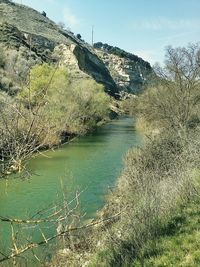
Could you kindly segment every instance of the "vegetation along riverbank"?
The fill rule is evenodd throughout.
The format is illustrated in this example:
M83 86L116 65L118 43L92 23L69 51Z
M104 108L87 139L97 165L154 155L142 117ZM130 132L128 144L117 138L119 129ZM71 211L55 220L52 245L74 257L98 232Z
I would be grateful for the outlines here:
M106 58L101 58L100 50L94 48L82 40L80 36L76 35L50 20L45 13L38 12L26 6L18 4L8 0L2 0L0 4L1 13L0 24L0 87L1 115L0 128L2 135L0 146L1 174L7 174L16 171L20 172L24 169L25 163L35 152L45 147L50 147L71 136L87 133L99 122L107 119L112 108L116 106L110 97L119 99L120 92L124 90L133 92L142 90L146 82L146 78L152 71L150 64L136 56L119 49L110 53L110 45L104 52L104 56L113 54L111 66L107 67ZM129 65L129 74L125 74L125 66ZM128 81L123 81L126 75ZM118 62L117 66L114 62Z
M0 266L5 267L15 266L86 267L161 267L166 266L195 267L200 265L198 217L200 198L200 45L195 43L182 47L167 46L164 65L151 67L150 63L137 56L122 49L100 42L94 43L94 29L92 25L92 45L83 40L80 34L75 34L62 23L56 23L50 20L45 12L39 12L24 5L7 0L0 0L0 178L4 177L14 172L21 173L28 177L26 165L34 154L44 149L50 149L76 136L84 135L110 119L115 113L126 113L136 119L136 128L143 138L143 146L138 146L138 140L130 138L131 125L126 123L124 133L121 126L116 128L113 121L111 139L105 130L105 143L97 133L96 148L92 147L94 140L88 139L79 143L84 149L77 149L75 144L68 153L59 154L56 159L69 171L73 170L81 176L83 188L79 184L75 189L72 181L73 192L65 192L64 185L61 180L61 197L48 203L58 187L56 179L50 175L50 160L46 166L50 179L44 179L45 175L38 178L42 181L38 197L33 202L35 191L18 191L16 186L16 193L25 199L28 194L32 209L29 215L20 218L20 212L25 205L19 205L11 217L3 207L0 216L0 224L10 240L0 240ZM98 182L93 193L87 200L89 205L97 207L94 199L102 197L102 192L107 192L105 206L91 219L82 214L81 198L89 184ZM136 23L135 26L156 31L160 31L164 25L174 31L175 23L167 19L160 19L161 26L156 23ZM113 176L108 170L119 171L115 161L120 162L113 150L123 155L124 151L131 147L133 140L135 146L127 151L121 173L113 186ZM75 25L79 24L79 20L65 8L65 17ZM184 23L180 18L177 29L191 27L196 20ZM0 180L5 186L4 198L7 193L9 180ZM104 181L112 179L111 186L107 190ZM50 192L44 202L41 201L45 191ZM117 134L117 128L122 130L121 140ZM89 172L91 163L95 164L90 177ZM91 161L91 155L98 157L95 161ZM55 174L61 165L56 164ZM184 36L179 33L172 36ZM119 146L124 142L125 146Z
M117 182L117 187L108 197L108 202L100 214L101 219L111 218L94 229L88 234L83 234L78 255L67 242L68 250L61 252L55 258L52 266L64 266L67 259L71 266L79 266L80 259L79 252L82 256L80 266L128 266L184 266L198 266L199 257L196 251L197 241L190 244L195 248L190 251L189 241L196 236L191 233L186 242L187 236L193 228L189 221L185 222L185 216L190 216L187 211L198 209L199 193L199 106L199 45L191 45L186 48L168 48L166 55L167 62L165 68L157 70L157 76L151 88L145 91L140 97L126 100L126 107L129 106L131 114L138 117L138 126L147 137L143 148L130 150L126 156L124 169ZM173 236L167 237L170 232L178 235L179 229L185 229L185 241L179 241L178 236L174 238L174 243L164 244L165 240L172 242ZM178 245L183 246L185 252L179 253ZM171 257L174 252L177 257Z
M33 67L30 71L30 80L28 86L22 89L14 98L4 93L1 94L1 130L2 134L1 139L1 164L3 174L8 168L8 172L11 169L19 171L23 166L23 162L28 159L37 151L41 148L55 146L74 135L80 135L85 133L94 128L98 122L109 118L109 108L110 98L105 94L102 86L89 79L82 80L76 83L66 69L53 66L46 64Z

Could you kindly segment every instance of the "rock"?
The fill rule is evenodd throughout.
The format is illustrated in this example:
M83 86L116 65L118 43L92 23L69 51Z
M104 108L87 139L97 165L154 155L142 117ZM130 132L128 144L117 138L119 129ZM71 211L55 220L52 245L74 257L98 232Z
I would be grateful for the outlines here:
M148 78L148 74L152 72L151 65L135 55L126 52L116 47L112 47L107 44L98 43L95 49L76 36L71 32L61 28L55 23L45 16L33 9L7 0L1 0L0 5L0 45L15 51L25 50L24 56L24 60L29 60L29 54L33 53L32 58L35 64L39 62L46 62L51 63L57 60L54 56L54 51L62 51L63 55L63 63L70 68L74 69L79 76L91 77L99 83L103 84L107 93L117 98L120 91L124 91L134 93L140 92L143 88Z
M63 248L65 249L60 249L58 252L59 255L65 256L70 254L73 252L68 248Z
M90 46L74 36L71 32L61 29L52 21L35 10L31 8L8 1L0 1L0 8L1 13L0 22L0 43L7 47L18 50L22 47L25 47L36 54L38 58L45 62L49 62L54 61L52 54L55 48L61 44L65 46L65 61L66 65L75 66L75 68L84 73L105 86L105 90L111 95L115 97L118 92L118 87L111 76L109 71L101 59L96 54Z
M152 70L150 64L138 57L119 48L110 46L106 44L98 43L94 45L96 54L100 57L107 67L110 72L112 77L115 82L119 87L119 91L124 91L135 94L140 93L143 89L149 77L152 73Z

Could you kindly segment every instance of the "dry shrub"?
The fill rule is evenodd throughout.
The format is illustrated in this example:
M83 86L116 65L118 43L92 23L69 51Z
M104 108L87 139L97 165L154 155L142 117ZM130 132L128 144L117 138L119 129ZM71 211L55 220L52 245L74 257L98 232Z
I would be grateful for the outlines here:
M142 259L142 255L148 240L154 241L161 233L162 229L166 226L179 209L185 203L195 194L196 190L193 179L193 174L192 170L195 156L194 150L198 154L199 149L196 141L190 142L185 141L173 131L166 132L149 140L144 147L136 150L130 150L125 159L125 168L118 182L116 191L109 198L109 202L107 206L106 215L111 216L121 211L120 219L108 227L105 233L101 248L93 259L90 266L126 266L137 257Z

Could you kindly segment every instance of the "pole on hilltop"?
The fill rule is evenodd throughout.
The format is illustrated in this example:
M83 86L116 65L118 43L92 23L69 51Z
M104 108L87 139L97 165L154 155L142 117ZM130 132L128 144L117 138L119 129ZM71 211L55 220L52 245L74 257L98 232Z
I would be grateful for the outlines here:
M94 26L92 24L92 47L94 43Z

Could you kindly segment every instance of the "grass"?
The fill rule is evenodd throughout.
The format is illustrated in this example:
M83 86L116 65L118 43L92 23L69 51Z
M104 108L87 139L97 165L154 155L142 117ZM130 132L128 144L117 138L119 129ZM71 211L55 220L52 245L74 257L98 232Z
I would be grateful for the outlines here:
M200 206L200 197L196 197L195 200L189 202L183 209L180 213L176 215L170 223L169 223L167 228L162 230L163 232L160 238L158 238L154 244L149 243L149 245L144 254L143 266L140 261L135 261L131 267L137 267L141 266L150 267L162 267L166 266L168 267L172 266L179 267L195 267L200 266Z

